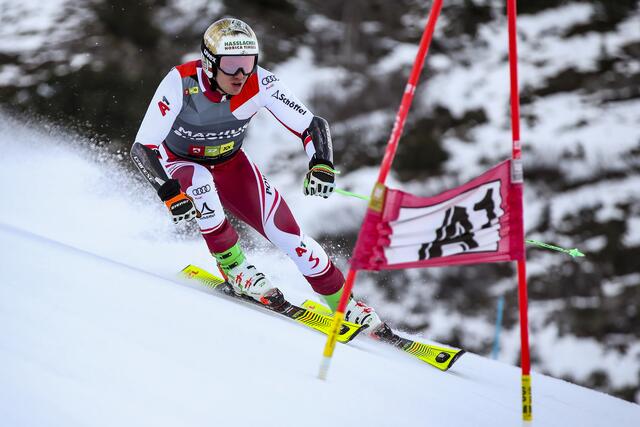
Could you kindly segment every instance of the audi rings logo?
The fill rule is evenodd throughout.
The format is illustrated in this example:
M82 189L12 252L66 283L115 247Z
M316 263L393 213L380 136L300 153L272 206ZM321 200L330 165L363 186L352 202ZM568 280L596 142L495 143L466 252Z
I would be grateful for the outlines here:
M211 187L208 183L207 185L196 188L193 191L193 195L195 196L199 196L203 195L211 190Z
M267 85L276 81L280 81L279 80L275 75L268 75L261 80L262 85L266 86Z

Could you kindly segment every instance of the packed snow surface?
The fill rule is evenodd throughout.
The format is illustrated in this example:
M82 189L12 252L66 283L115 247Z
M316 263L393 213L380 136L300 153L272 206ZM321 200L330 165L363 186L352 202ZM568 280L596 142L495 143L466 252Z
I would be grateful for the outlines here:
M520 368L467 353L447 374L393 349L363 337L337 348L327 382L316 378L325 337L281 317L221 298L177 278L176 272L190 262L212 269L213 264L202 241L188 232L178 233L152 191L114 162L102 161L79 140L33 124L21 124L0 115L0 150L4 157L0 177L4 185L0 224L0 413L3 426L115 426L293 425L302 422L307 426L346 425L391 426L408 424L454 426L521 425ZM640 406L533 372L534 426L636 426L640 418ZM314 296L291 262L274 250L258 249L249 254L276 280L293 302ZM310 209L295 204L293 210Z

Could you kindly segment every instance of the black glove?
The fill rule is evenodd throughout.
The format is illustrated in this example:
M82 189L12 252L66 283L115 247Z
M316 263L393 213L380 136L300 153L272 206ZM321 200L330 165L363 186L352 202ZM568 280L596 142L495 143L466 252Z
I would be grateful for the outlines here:
M191 220L200 216L199 212L196 209L193 200L189 196L182 192L178 181L174 179L168 179L158 190L158 195L165 204L171 213L174 224L184 221Z
M314 195L327 198L331 195L335 187L335 176L337 172L330 161L322 160L316 160L314 157L309 164L309 170L305 177L303 188L303 193L306 195Z

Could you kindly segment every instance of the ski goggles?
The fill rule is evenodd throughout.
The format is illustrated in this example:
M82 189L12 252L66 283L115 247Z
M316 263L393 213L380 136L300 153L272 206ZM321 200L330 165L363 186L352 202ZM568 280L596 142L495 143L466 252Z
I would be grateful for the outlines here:
M217 56L218 62L218 67L225 75L234 76L239 72L247 76L255 72L257 65L257 55L230 55L226 56Z

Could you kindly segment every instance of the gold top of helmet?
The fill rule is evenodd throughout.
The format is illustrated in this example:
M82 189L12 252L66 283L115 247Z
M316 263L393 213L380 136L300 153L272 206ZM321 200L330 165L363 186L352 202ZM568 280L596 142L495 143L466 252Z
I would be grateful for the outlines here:
M204 34L203 41L207 49L214 55L257 55L259 51L257 37L249 25L239 19L231 18L225 18L215 22L208 27Z

